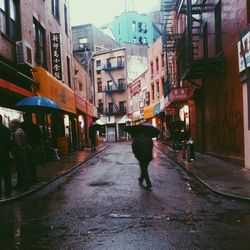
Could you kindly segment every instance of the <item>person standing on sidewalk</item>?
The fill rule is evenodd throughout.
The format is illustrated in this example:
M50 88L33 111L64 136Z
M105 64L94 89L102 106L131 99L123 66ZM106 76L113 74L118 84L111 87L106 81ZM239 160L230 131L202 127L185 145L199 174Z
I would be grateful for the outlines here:
M10 161L10 157L9 153L11 150L11 145L10 134L9 129L5 126L3 125L2 121L2 117L0 114L0 198L2 194L1 185L2 187L2 178L4 181L4 189L5 187L4 193L6 197L7 197L11 196L12 188L11 178Z
M25 132L20 128L20 121L16 119L14 119L10 121L10 126L11 136L13 143L13 155L15 160L17 172L17 189L23 190L21 189L27 190L30 184L30 178L29 165L27 149L27 145Z
M140 165L141 174L138 180L141 185L145 179L147 187L145 187L149 189L153 187L152 186L149 176L148 171L148 166L153 157L152 150L153 152L153 143L152 138L143 133L139 133L135 135L134 135L132 143L132 150Z
M91 151L96 150L96 132L97 132L93 125L94 124L90 125L89 130L89 136L91 143L91 150L93 150Z
M21 124L21 128L22 128L26 135L27 143L27 148L28 156L30 171L31 183L36 183L37 179L37 166L40 152L41 148L41 134L40 130L38 126L32 122L32 114L30 113L25 113L24 116L24 120Z

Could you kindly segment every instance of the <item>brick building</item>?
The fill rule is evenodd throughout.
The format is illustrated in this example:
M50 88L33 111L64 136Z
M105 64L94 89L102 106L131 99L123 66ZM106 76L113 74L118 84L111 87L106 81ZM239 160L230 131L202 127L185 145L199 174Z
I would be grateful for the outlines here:
M177 66L176 75L177 86L187 88L189 92L187 104L189 108L189 131L195 142L197 151L204 152L232 161L242 164L244 164L243 104L242 85L240 82L237 57L237 44L239 32L237 26L238 21L243 27L247 19L245 10L247 1L240 1L236 2L219 0L195 1L188 0L184 1L170 1L166 0L161 2L165 13L165 48L168 55L172 53ZM167 81L168 97L172 90L170 75L167 75ZM178 102L174 102L176 110L178 114Z

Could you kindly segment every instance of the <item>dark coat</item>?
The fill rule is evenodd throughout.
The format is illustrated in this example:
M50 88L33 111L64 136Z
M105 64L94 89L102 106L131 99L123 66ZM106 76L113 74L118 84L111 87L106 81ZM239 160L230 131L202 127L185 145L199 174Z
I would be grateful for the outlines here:
M152 138L149 137L143 134L138 134L133 138L132 147L133 152L135 156L138 160L140 162L148 162L152 160L153 158L152 153L153 149L153 145Z
M10 134L9 129L2 124L0 124L0 162L7 162L5 161L9 160L9 151L11 151L11 145Z

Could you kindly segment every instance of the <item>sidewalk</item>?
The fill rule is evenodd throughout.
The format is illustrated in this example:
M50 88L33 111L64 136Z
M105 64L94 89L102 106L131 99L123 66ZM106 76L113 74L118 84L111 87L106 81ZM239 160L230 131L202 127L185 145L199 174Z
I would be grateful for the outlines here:
M211 190L219 194L225 195L235 199L242 199L250 201L250 171L246 169L239 165L218 159L205 154L196 153L196 158L194 161L190 162L182 158L182 152L173 152L172 148L164 144L159 141L155 141L153 144L172 160L176 162L179 165L191 175Z
M0 205L11 201L19 199L32 193L42 188L51 182L64 175L76 168L81 164L99 153L109 146L104 144L100 144L96 151L92 151L88 148L85 148L84 150L71 153L70 155L62 157L60 160L47 162L45 166L39 165L37 168L37 174L39 181L35 185L31 186L29 190L21 192L13 189L11 198L3 198L5 197L0 198ZM15 172L12 176L12 187L16 187L17 178Z

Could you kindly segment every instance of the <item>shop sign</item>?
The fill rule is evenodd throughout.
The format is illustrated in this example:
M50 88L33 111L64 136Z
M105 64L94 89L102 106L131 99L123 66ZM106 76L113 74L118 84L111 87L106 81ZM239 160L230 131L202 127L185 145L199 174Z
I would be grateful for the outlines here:
M175 88L173 89L172 89L169 95L169 99L171 102L176 101L186 101L188 98L188 88Z
M163 111L165 107L165 102L164 97L163 95L160 99L160 111Z
M135 96L135 95L140 93L141 89L141 81L139 80L134 83L130 85L130 96Z
M249 67L250 65L250 32L249 32L241 38L242 39L238 41L238 54L239 68L239 72L241 72L245 70L245 65L244 58L245 56L247 67Z
M158 103L154 105L154 115L158 115L156 114L160 113L160 103Z
M148 119L154 116L154 107L152 106L147 106L149 107L144 107L144 119Z
M61 40L60 33L52 33L50 34L51 44L51 52L52 68L52 72L53 76L59 80L62 80L62 70L61 53L61 45L60 38Z

